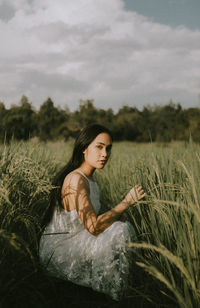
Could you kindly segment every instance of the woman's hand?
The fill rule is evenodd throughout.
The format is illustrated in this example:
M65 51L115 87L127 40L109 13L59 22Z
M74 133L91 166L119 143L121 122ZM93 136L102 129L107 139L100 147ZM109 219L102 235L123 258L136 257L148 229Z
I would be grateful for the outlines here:
M128 205L129 206L134 204L138 201L145 197L146 195L142 187L142 186L137 185L135 186L129 191L124 200Z

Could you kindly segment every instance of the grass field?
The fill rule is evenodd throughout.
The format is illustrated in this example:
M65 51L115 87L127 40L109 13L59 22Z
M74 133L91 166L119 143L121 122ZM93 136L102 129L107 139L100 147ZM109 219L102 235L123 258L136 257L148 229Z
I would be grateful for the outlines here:
M104 169L96 171L96 178L100 186L102 211L109 209L119 202L133 185L138 184L142 185L147 194L147 198L128 210L126 214L128 220L132 222L138 234L138 243L133 244L133 248L137 253L133 273L134 286L131 292L131 297L118 304L94 292L59 281L47 277L40 267L38 260L38 244L43 219L48 208L51 185L51 180L57 170L66 163L71 154L73 142L41 143L30 141L26 143L14 143L0 146L0 274L0 307L128 307L178 307L185 308L200 307L200 188L200 145L190 142L186 144L179 143L163 144L139 144L124 142L114 144L112 155L110 160Z

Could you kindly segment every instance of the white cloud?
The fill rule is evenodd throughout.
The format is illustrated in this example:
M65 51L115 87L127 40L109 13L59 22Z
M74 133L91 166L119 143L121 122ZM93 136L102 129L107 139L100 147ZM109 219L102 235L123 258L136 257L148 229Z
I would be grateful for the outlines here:
M11 18L0 20L0 38L2 43L0 50L0 100L4 100L6 104L17 102L23 94L27 94L34 105L39 106L50 95L57 104L63 105L67 103L72 110L77 107L80 99L94 98L97 106L104 108L111 107L115 110L123 104L133 104L139 107L153 103L167 103L171 98L176 101L182 102L184 106L196 105L200 91L200 31L192 31L183 27L173 28L153 22L134 12L125 12L122 0L67 0L42 0L18 0L14 2L9 0L7 4L12 11ZM0 0L0 6L6 1Z

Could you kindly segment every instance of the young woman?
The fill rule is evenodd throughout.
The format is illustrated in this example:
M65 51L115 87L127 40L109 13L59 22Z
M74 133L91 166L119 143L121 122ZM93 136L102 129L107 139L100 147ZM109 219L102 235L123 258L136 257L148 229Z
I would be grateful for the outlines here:
M95 170L103 168L110 157L112 145L112 139L110 131L106 128L98 124L93 124L82 129L75 142L73 153L71 159L61 172L57 176L55 182L58 188L52 197L53 203L55 204L52 216L50 221L46 227L40 241L40 258L42 263L51 275L71 281L79 285L90 287L95 290L110 295L114 300L119 300L127 289L130 270L130 263L128 243L136 240L136 235L133 226L128 222L122 222L120 217L128 207L134 205L136 201L142 199L145 195L141 186L137 186L133 187L122 201L110 210L98 216L100 208L99 193L98 185L93 176Z

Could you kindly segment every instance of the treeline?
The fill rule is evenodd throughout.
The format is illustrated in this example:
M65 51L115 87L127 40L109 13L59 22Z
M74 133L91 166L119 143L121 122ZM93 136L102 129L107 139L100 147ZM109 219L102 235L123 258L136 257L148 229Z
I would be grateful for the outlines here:
M42 141L63 139L67 141L69 137L75 137L82 127L87 124L95 122L100 123L106 126L111 130L116 141L127 140L131 141L144 142L154 141L161 142L169 142L175 140L188 141L191 136L194 142L200 142L200 108L193 108L183 109L180 104L176 104L171 101L166 105L145 106L141 112L136 107L124 106L120 108L116 115L111 108L106 110L96 108L93 103L93 100L89 100L81 101L78 110L71 112L67 107L63 109L55 106L53 101L49 98L41 105L38 111L35 110L26 96L23 95L18 105L13 105L7 110L3 102L0 102L0 142L8 142L12 139L19 140L26 140L33 137L37 137Z

